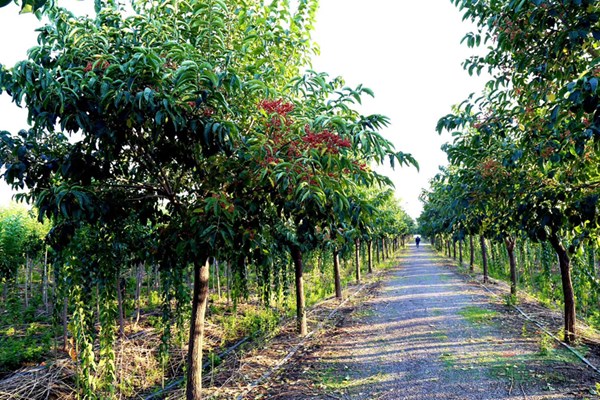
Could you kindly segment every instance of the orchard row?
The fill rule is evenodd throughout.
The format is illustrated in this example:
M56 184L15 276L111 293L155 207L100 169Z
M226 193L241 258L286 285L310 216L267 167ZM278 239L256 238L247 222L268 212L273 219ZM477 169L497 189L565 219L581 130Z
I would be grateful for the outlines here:
M553 250L555 268L547 268L539 256L535 264L542 285L560 289L564 312L565 341L575 340L576 298L589 316L590 310L597 315L598 307L589 301L595 294L580 295L588 290L597 291L599 279L595 254L599 240L600 215L597 208L600 195L600 108L599 104L600 54L600 3L586 0L512 0L492 2L454 0L455 4L464 12L464 17L475 24L476 30L466 35L465 40L470 47L485 46L484 55L471 57L464 65L470 74L487 72L491 77L480 97L471 96L438 122L438 131L449 130L456 139L445 147L450 163L431 183L431 189L422 195L425 205L420 221L422 228L432 237L461 242L478 235L483 252L482 263L486 269L485 238L504 245L507 256L512 294L516 293L518 280L536 259L531 257L524 261L515 256L515 248L534 247ZM558 275L560 284L555 286L554 274ZM573 266L577 280L573 282Z
M211 265L215 261L229 265L233 297L244 295L251 280L256 279L266 307L271 299L270 289L284 265L293 264L298 332L306 335L304 262L312 252L328 249L334 258L366 243L370 255L373 242L379 249L411 231L410 220L393 199L390 180L371 169L378 164L417 164L411 156L398 151L378 132L389 123L383 115L361 115L355 108L369 88L347 88L341 78L330 79L325 73L301 72L317 49L310 39L317 0L254 2L242 0L168 1L132 1L127 12L114 1L95 1L96 16L79 18L47 1L39 4L49 22L39 30L38 45L28 51L28 59L0 71L0 90L27 109L31 128L20 132L0 132L0 162L5 180L15 188L27 188L19 197L35 205L40 220L50 221L46 241L51 247L57 297L68 298L73 306L71 334L76 344L81 397L113 396L115 376L114 350L121 291L115 289L123 271L141 264L158 266L162 275L161 296L166 317L184 315L179 308L191 302L188 343L186 397L193 400L201 398L202 354ZM336 295L341 296L339 263L332 263ZM14 265L2 279L14 277ZM360 280L358 256L355 279ZM169 340L168 323L164 341Z

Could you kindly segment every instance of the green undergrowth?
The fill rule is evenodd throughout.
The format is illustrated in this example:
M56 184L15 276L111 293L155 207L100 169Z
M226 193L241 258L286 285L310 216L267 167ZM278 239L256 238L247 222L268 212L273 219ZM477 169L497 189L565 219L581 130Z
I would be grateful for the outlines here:
M498 312L489 310L474 306L469 306L459 310L458 314L462 316L469 322L473 324L492 324L494 318L498 317Z
M491 376L502 379L505 378L519 382L541 381L550 384L557 384L565 381L564 374L552 367L556 365L572 364L577 365L581 362L573 353L561 347L557 348L546 342L541 344L539 352L519 355L493 353L480 360L481 364L489 370Z
M227 343L248 336L253 337L264 334L269 334L275 331L279 324L281 317L281 311L275 307L268 308L264 307L244 307L243 311L239 311L233 314L216 315L212 318L213 322L221 329L222 335L221 339L222 343Z
M458 372L463 371L470 374L479 374L486 371L489 376L495 379L519 383L541 383L550 387L565 382L567 378L553 366L566 364L579 365L580 361L574 354L563 348L542 340L539 351L531 353L518 354L512 351L502 352L495 351L480 353L472 357L459 356L451 352L445 352L440 355L439 359L446 369ZM586 353L586 348L577 348L579 352Z
M44 360L48 355L51 349L53 334L53 330L48 325L44 325L34 322L15 329L13 326L0 330L0 375L5 374L28 364L36 364Z

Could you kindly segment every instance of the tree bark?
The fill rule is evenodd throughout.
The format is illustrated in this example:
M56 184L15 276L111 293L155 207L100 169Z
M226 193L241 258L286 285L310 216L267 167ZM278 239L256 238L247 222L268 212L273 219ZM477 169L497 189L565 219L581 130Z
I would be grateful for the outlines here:
M25 276L24 297L24 302L25 308L28 308L29 304L29 300L28 289L29 284L28 279L29 281L29 276L30 260L28 255L26 258L25 272Z
M469 271L472 272L474 272L474 248L473 235L469 235L469 239L470 255Z
M122 294L123 287L122 282L122 278L119 276L117 279L116 285L117 293L118 304L119 322L119 337L123 338L124 336L125 338L124 325L124 320L123 297L123 292Z
M42 282L42 298L44 306L45 312L47 313L49 312L48 291L48 262L47 264L48 256L48 252L46 247L44 257L43 273Z
M516 240L512 237L506 237L505 240L505 244L509 261L510 271L510 277L511 285L510 292L511 290L511 295L516 296L517 292L517 278L516 263L514 251Z
M380 264L380 260L379 245L379 241L377 238L375 241L376 259L377 264Z
M305 300L303 282L303 273L302 252L298 246L292 245L290 249L295 268L296 296L297 331L301 336L305 336L307 333L307 324L305 308Z
M138 263L136 273L136 288L134 301L135 305L135 320L134 322L136 326L139 322L141 311L140 299L141 297L141 289L143 277L144 265L143 263Z
M561 274L564 302L564 328L565 332L564 341L567 343L572 343L576 337L575 327L576 317L576 312L574 294L572 283L570 267L570 258L567 251L556 234L549 237L549 241L558 256Z
M367 248L368 266L368 270L369 274L373 273L373 269L372 250L372 241L370 240L368 241L367 242Z
M339 251L334 249L333 254L334 275L334 279L336 298L341 300L343 297L342 292L340 272L339 257Z
M480 244L482 255L483 280L484 284L489 282L488 263L487 250L485 239L482 234L481 236L480 234Z
M456 260L457 258L456 244L456 240L453 240L452 243L453 255L453 259Z
M3 300L1 304L0 302L0 311L5 311L5 305L7 304L8 292L8 288L9 284L8 279L4 281L3 288L3 295L2 293Z
M360 254L360 241L359 239L355 239L355 270L357 284L361 282L361 275Z
M187 373L186 400L199 400L203 397L201 396L202 382L202 356L204 332L204 324L208 295L209 267L210 267L208 256L203 265L198 262L194 263L194 279L192 305L192 318L190 326L189 344L187 362Z
M231 296L232 290L232 286L231 281L232 279L231 264L230 262L226 262L225 269L226 273L227 287L227 304L228 306L231 304L232 298L232 294Z
M63 330L63 350L67 353L69 349L68 344L69 346L68 339L68 298L66 295L63 300L62 320Z
M462 266L463 262L463 241L461 240L459 240L459 265Z
M215 267L215 271L217 287L217 295L220 300L221 298L221 289L220 274L220 270L219 261L215 259L214 262Z

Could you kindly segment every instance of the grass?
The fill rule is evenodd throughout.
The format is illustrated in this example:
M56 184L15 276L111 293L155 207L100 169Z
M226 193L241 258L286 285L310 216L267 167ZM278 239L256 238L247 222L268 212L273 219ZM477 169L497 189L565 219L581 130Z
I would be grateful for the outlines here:
M440 355L439 358L447 369L451 369L455 367L457 362L455 355L449 352L445 352Z
M498 316L498 312L489 310L474 306L468 306L459 311L459 315L463 316L467 321L473 324L491 324L493 319Z
M339 391L343 389L347 389L363 385L367 385L379 382L382 382L389 378L386 374L380 372L376 374L367 376L362 378L352 376L347 366L346 365L342 371L338 366L330 366L321 370L312 371L312 375L311 380L320 388L327 391Z
M518 354L493 352L481 355L477 359L477 363L489 370L491 376L500 379L508 379L512 381L521 383L533 381L540 381L545 382L549 385L564 382L566 378L559 372L554 371L552 364L579 364L579 361L574 354L561 347L557 348L551 339L546 335L547 338L541 337L539 345L540 347L537 353ZM579 351L585 352L585 347Z
M359 319L364 318L371 317L376 315L375 311L372 309L366 308L362 308L362 309L355 311L353 314L354 317Z
M41 362L46 358L51 348L51 344L53 332L49 326L34 322L24 326L24 329L20 330L10 327L0 332L0 374L9 372L22 366L28 364Z
M446 341L448 340L448 336L442 331L435 331L431 333L433 334L432 335L436 340L441 341Z

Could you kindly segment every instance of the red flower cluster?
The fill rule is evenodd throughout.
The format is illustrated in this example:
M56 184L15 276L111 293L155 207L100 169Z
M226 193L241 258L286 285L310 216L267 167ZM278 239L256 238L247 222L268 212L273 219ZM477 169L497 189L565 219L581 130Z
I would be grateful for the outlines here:
M289 126L292 124L292 120L287 115L294 109L294 105L291 103L284 102L283 99L273 100L268 100L266 99L261 102L259 106L265 111L270 114L278 114L272 116L271 120L266 124L270 127L275 128L279 128L282 126L282 122L285 126Z
M491 178L498 177L502 173L502 168L501 164L497 161L492 159L487 159L480 164L480 170L483 178Z
M339 148L347 148L351 147L351 143L347 140L340 137L338 134L325 130L319 133L311 132L307 124L305 127L306 136L302 139L304 142L309 144L311 148L318 148L324 146L327 148L327 152L334 154L339 153Z
M366 171L368 167L366 163L363 162L353 161L353 164L358 167L361 171Z
M266 100L261 101L260 106L265 111L270 114L275 113L281 116L285 116L290 113L294 109L294 105L291 103L284 102L283 99L274 100L270 100L264 99Z

